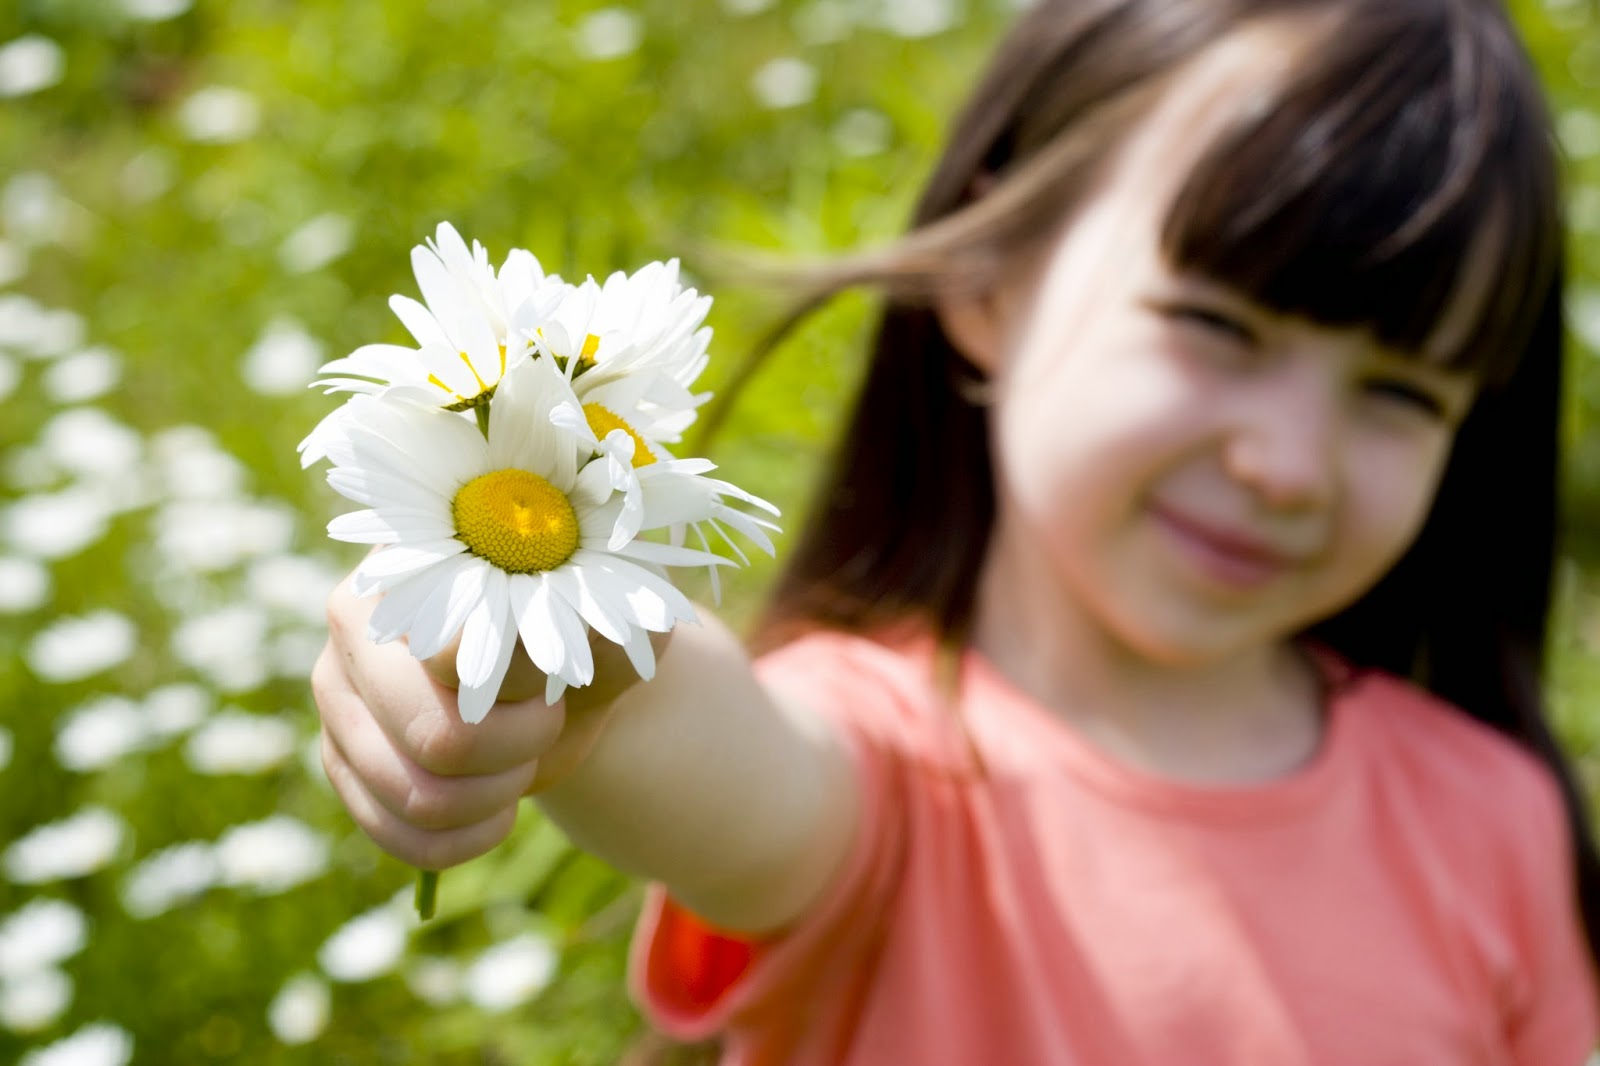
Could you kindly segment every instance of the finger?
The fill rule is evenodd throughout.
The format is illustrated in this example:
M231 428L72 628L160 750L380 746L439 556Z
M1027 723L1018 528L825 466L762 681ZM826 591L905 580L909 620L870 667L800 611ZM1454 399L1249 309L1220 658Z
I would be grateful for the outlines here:
M438 684L400 642L378 645L365 638L366 620L372 609L372 601L354 597L345 581L329 599L330 643L338 668L396 747L426 770L443 775L496 774L536 760L553 741L561 727L562 714L537 700L497 707L481 723L463 723L454 689Z
M442 830L419 829L397 818L371 796L328 733L324 730L321 747L325 773L339 798L363 832L388 853L420 869L439 870L467 861L491 850L509 835L515 823L516 806L504 808L479 823Z
M498 696L499 702L518 702L543 697L546 675L536 667L523 649L518 638L506 675L501 684ZM436 683L453 690L460 685L455 662L461 639L457 635L444 650L422 662L423 668Z
M400 821L417 828L429 830L452 829L484 821L505 807L514 807L533 778L536 766L532 761L495 774L467 776L445 776L432 773L397 751L356 696L350 694L332 699L324 716L324 736L337 750L346 766L358 777L365 792Z

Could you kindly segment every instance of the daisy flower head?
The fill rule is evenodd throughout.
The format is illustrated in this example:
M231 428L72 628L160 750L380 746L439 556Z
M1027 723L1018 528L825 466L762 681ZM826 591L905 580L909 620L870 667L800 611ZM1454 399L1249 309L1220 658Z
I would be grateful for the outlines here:
M569 433L589 458L589 467L603 470L605 482L616 495L607 508L615 517L608 546L623 546L644 530L668 529L671 545L683 545L687 533L693 531L704 553L713 551L705 530L708 526L744 565L749 559L728 534L725 526L732 527L771 556L776 551L768 534L780 528L771 520L733 505L737 503L777 518L776 506L730 483L703 476L717 468L706 458L675 459L649 444L640 434L606 408L572 399L558 404L550 413L552 423ZM707 567L714 601L720 603L720 584L715 564Z
M665 565L727 565L723 557L677 544L614 537L617 516L626 503L611 489L611 471L550 417L557 408L577 404L570 385L552 359L527 359L507 369L496 390L487 438L472 421L401 395L356 395L344 406L349 415L333 422L323 444L332 463L327 479L335 490L368 508L337 517L327 528L334 539L385 546L362 561L352 580L357 595L384 594L370 618L369 637L381 643L404 636L418 659L438 654L460 633L456 662L462 718L480 722L493 703L519 643L548 678L546 700L594 679L588 629L623 646L641 678L653 677L654 659L648 636L696 616L691 605L664 575ZM667 498L641 497L640 529L660 528L686 515L697 522L711 517L713 508L671 496L680 513L667 513Z
M470 248L450 223L440 222L434 238L412 249L410 259L423 301L397 294L390 298L390 306L418 344L417 349L395 344L368 344L319 368L327 376L312 383L329 393L388 394L451 411L472 411L487 404L507 369L528 356L533 348L528 336L558 304L569 287L557 275L546 275L536 257L522 249L513 249L498 270L490 264L487 251L475 240ZM326 455L320 439L332 429L324 422L300 444L302 466L309 466Z
M712 301L680 283L678 260L651 263L632 274L612 273L602 285L591 277L567 290L559 304L527 336L539 353L551 357L567 376L585 411L610 428L623 427L638 441L658 453L663 445L677 442L709 394L693 394L691 387L705 366L712 331L703 324Z

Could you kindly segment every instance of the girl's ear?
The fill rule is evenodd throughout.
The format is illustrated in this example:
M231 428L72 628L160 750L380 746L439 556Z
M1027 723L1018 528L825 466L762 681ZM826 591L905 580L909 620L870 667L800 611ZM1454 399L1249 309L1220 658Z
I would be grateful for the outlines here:
M978 292L948 293L936 298L934 308L939 324L954 348L971 364L986 375L992 376L1001 365L1007 331L1004 304L999 292L990 288Z

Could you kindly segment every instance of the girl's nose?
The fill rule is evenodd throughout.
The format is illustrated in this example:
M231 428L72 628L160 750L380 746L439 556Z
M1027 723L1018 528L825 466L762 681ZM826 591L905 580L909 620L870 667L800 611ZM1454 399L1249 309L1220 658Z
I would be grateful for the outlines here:
M1313 511L1330 505L1335 494L1338 465L1337 453L1340 430L1339 408L1332 390L1318 375L1285 373L1270 386L1259 390L1245 403L1232 427L1224 461L1230 475L1253 492L1265 506L1284 511Z

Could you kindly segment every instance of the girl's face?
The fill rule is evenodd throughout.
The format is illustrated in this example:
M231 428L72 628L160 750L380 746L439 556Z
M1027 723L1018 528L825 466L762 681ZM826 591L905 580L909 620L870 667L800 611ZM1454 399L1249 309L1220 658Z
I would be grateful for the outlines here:
M1208 663L1290 636L1358 598L1394 564L1413 540L1428 512L1460 419L1474 398L1474 380L1386 350L1362 329L1332 328L1272 313L1200 278L1176 276L1159 251L1159 228L1187 168L1221 127L1292 54L1281 29L1237 34L1181 72L1056 240L1011 279L979 300L944 302L940 316L956 345L991 374L998 513L992 549L1032 578L1011 584L1007 595L1057 597L1143 657L1176 665Z

